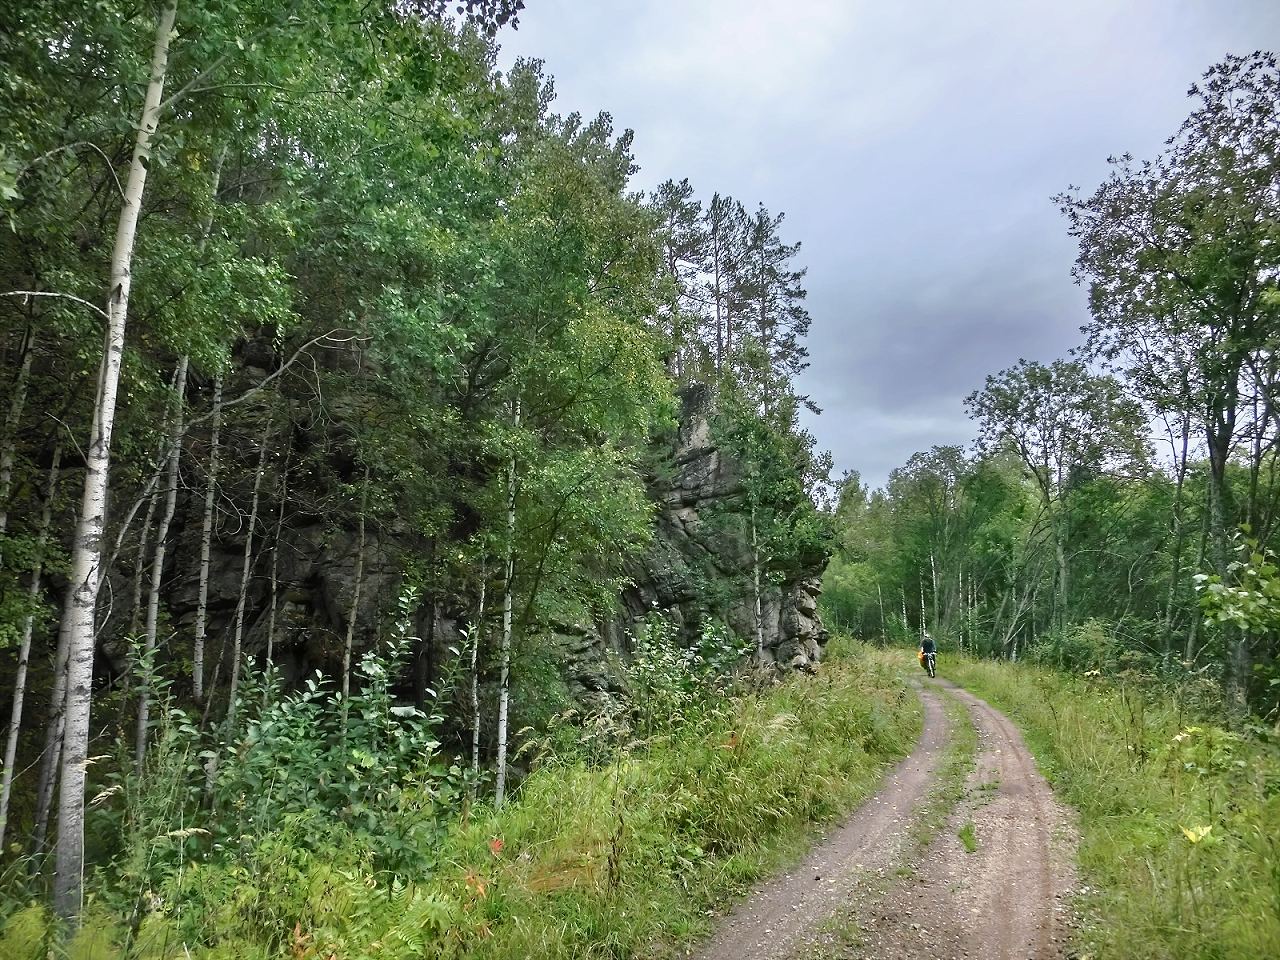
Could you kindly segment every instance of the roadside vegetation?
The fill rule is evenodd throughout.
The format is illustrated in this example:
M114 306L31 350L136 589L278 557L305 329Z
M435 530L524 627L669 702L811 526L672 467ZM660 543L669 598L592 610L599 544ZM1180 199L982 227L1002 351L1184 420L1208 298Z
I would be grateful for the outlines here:
M1047 776L1064 799L1079 811L1082 925L1079 932L1079 955L1120 960L1256 958L1280 955L1280 738L1275 728L1260 724L1227 725L1213 684L1200 679L1160 686L1149 676L1132 673L1070 675L1045 666L972 661L947 656L944 673L1004 711L1022 727Z
M1280 712L1280 427L1280 246L1274 241L1280 206L1280 69L1273 54L1225 57L1189 89L1190 113L1158 156L1142 161L1117 156L1106 179L1091 192L1071 190L1057 198L1079 251L1073 275L1090 293L1083 340L1065 360L1021 362L984 378L966 400L975 442L916 452L875 491L846 474L835 511L839 545L823 584L827 624L869 638L910 642L925 627L949 649L1013 660L1035 657L1068 670L1101 669L1112 660L1163 677L1210 678L1233 715L1275 718Z
M572 735L552 730L535 747L531 773L502 811L478 802L461 819L432 818L433 805L448 791L448 771L428 771L385 809L398 809L417 832L377 831L305 806L236 837L217 838L154 817L177 782L152 775L153 792L127 798L120 815L126 823L150 825L146 831L121 831L129 841L93 879L88 917L67 949L80 957L322 958L664 956L703 932L727 900L801 853L815 825L847 812L875 788L887 763L907 753L919 730L919 703L893 671L851 646L840 644L821 674L758 688L750 675L725 675L714 652L673 657L665 644L641 648L632 677L645 691L630 714L576 719ZM45 958L53 928L45 906L10 904L0 954L12 960ZM299 743L262 742L256 753L304 755ZM301 727L277 727L262 737L305 737ZM254 805L249 790L227 804ZM338 777L336 770L315 769L317 777ZM180 743L181 730L160 743ZM175 772L190 760L175 758Z

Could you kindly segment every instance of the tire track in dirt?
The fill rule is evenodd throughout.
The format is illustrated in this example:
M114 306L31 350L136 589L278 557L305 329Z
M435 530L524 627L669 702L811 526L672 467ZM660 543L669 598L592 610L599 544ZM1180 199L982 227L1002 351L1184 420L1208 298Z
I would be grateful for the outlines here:
M978 736L978 750L964 797L946 820L933 826L935 839L912 864L910 875L870 903L854 903L849 914L858 935L822 942L808 956L862 960L920 960L924 958L970 958L976 960L1052 960L1066 956L1070 919L1070 897L1074 886L1072 822L1032 760L1015 725L990 705L945 680L935 682L968 709ZM970 823L975 847L970 853L957 834Z
M889 868L897 862L906 844L914 814L932 787L950 735L945 713L937 695L924 689L919 693L924 707L924 729L915 750L889 773L881 789L811 851L804 861L794 869L763 884L719 923L714 934L696 955L701 960L773 960L788 956L811 938L817 927L850 898L860 877Z
M1070 898L1074 888L1074 824L1035 765L1016 727L998 710L946 680L936 680L919 691L925 710L925 728L915 751L895 768L879 791L811 852L801 866L763 885L721 921L711 939L695 956L703 960L1056 960L1065 957L1071 922ZM978 748L962 800L938 823L920 823L937 786L951 736L947 714L935 691L941 689L964 706L977 734ZM957 833L970 823L976 845L969 853ZM924 847L915 838L921 827L933 837Z

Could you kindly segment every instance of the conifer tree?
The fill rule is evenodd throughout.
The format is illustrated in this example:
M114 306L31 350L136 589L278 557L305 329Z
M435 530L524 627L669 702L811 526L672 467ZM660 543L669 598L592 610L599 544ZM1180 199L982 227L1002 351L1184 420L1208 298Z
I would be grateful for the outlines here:
M808 366L808 352L803 341L811 324L804 303L807 293L802 284L806 268L795 269L791 264L800 251L800 243L788 245L781 240L780 229L786 215L772 215L762 204L746 219L740 259L731 290L734 316L741 332L741 371L745 383L763 412L774 412L797 375Z

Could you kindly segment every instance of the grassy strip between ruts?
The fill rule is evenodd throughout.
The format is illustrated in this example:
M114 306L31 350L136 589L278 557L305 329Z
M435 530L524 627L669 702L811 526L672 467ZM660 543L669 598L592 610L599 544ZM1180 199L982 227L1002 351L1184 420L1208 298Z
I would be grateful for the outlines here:
M1187 718L1174 696L1115 679L1071 677L1041 667L948 659L945 673L1005 712L1021 726L1044 771L1064 799L1080 812L1083 925L1079 933L1078 956L1117 960L1255 960L1280 956L1280 753L1274 735L1261 730L1241 734Z
M759 696L748 696L708 715L712 719L628 752L608 765L544 762L525 780L516 800L500 813L481 809L445 837L434 877L389 890L334 843L291 842L283 831L271 855L248 867L193 863L176 890L159 891L129 954L133 957L262 958L393 960L400 958L601 958L669 956L707 931L714 913L755 881L799 857L813 837L813 826L847 813L877 786L888 763L908 753L919 731L919 703L894 673L857 650L846 650L815 677L794 677ZM35 957L46 921L35 907L12 916L0 940L0 955L12 960ZM69 952L85 958L115 958L121 931L94 911Z

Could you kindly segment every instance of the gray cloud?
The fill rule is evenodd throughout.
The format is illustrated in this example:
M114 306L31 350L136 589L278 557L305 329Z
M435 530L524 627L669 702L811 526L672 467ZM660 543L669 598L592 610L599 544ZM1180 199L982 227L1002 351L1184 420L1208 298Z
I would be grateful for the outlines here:
M1075 346L1086 313L1084 293L1069 278L1074 249L1050 197L1073 183L1088 188L1104 177L1109 153L1153 154L1189 110L1185 89L1226 52L1280 47L1280 5L1271 0L1201 0L1197 2L1082 0L1071 5L999 0L976 4L819 0L654 0L638 3L531 0L518 32L504 32L504 65L519 55L543 57L557 82L560 111L611 112L619 126L635 128L640 187L687 175L704 197L716 190L787 212L788 238L802 240L810 294L812 365L801 385L826 411L808 425L842 468L856 468L875 485L913 452L937 443L966 443L973 433L961 401L985 376L1024 357L1049 360Z

